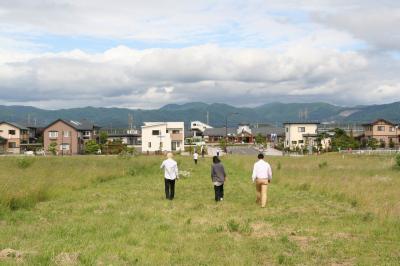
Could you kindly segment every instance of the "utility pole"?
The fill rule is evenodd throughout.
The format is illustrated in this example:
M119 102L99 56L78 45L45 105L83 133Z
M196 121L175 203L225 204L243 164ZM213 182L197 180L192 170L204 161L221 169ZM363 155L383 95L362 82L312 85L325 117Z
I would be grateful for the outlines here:
M228 136L228 117L232 115L236 115L239 113L231 113L227 114L225 118L226 118L225 121L225 153L227 153Z
M133 114L129 113L128 116L128 121L129 129L133 130L131 129L133 129L133 122L134 122L133 118Z

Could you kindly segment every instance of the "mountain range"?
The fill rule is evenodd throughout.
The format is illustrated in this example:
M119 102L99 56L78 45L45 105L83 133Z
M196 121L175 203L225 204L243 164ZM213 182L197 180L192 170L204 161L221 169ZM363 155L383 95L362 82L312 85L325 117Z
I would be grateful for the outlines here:
M119 108L88 107L52 110L41 109L29 106L10 106L0 105L0 121L10 121L25 124L29 123L41 126L46 125L59 118L78 121L85 119L93 122L100 126L108 128L124 128L128 127L128 117L133 114L134 125L138 127L145 121L184 121L187 125L190 121L199 120L206 123L208 112L209 124L216 127L225 125L226 118L228 115L228 125L233 126L239 123L267 123L279 126L282 123L288 121L312 121L346 123L361 123L370 122L375 119L382 118L395 122L400 121L400 102L396 102L388 104L359 106L351 107L344 107L321 102L307 103L281 103L277 102L265 104L257 107L236 107L222 103L218 103L208 104L200 102L193 102L184 104L169 104L157 109L150 110Z

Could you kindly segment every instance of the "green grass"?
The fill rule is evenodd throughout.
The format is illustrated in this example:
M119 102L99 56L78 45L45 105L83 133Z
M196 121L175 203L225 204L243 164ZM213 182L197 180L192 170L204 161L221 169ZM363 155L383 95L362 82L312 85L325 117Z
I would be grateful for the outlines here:
M313 265L398 265L400 261L400 170L395 167L394 157L344 155L331 154L319 156L294 158L284 157L267 158L273 167L274 177L268 191L268 206L264 210L255 205L255 189L250 179L254 157L234 156L222 159L229 176L225 189L224 203L214 203L213 189L209 175L211 159L200 160L196 167L191 158L177 157L180 169L192 172L191 176L178 181L176 187L176 197L174 201L165 201L163 193L163 176L159 166L163 158L142 156L133 158L84 156L68 157L29 158L25 163L16 157L0 157L0 249L11 248L22 252L22 258L0 259L0 264L52 265L60 261L60 253L80 254L76 262L83 265Z

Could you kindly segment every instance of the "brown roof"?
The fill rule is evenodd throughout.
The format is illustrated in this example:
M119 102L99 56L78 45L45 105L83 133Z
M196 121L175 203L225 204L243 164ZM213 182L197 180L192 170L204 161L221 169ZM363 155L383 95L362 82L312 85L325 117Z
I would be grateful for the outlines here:
M373 122L369 123L362 124L362 126L369 126L377 124L377 123L383 121L381 122L385 122L385 123L393 126L397 125L387 120L380 118L382 119L378 119Z
M95 128L100 128L100 127L92 123L91 123L86 120L80 122L74 121L68 121L61 119L57 119L45 127L46 128L47 128L60 121L66 124L79 131L93 130Z

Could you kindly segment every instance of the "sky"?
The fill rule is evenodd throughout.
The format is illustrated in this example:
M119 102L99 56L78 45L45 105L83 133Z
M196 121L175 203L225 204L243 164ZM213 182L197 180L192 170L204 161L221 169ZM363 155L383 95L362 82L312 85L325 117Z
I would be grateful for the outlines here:
M157 108L170 103L202 102L211 103L219 102L239 106L256 106L271 102L324 102L345 106L388 103L400 100L400 1L344 0L275 0L251 1L222 0L214 1L148 0L144 1L128 0L0 0L0 105L27 105L48 109L94 106L98 107Z

